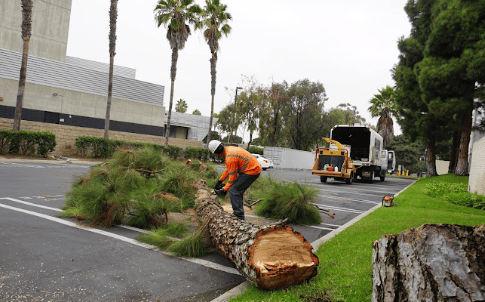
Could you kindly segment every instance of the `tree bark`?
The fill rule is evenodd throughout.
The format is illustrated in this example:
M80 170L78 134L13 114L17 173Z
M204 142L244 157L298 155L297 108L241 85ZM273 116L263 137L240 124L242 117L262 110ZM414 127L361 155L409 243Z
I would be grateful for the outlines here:
M212 54L211 60L210 58L211 74L211 111L209 123L209 127L207 139L207 147L211 140L212 126L213 122L214 102L215 89L216 81L216 68L217 54Z
M171 87L170 96L169 109L167 118L167 122L165 132L165 147L169 146L168 145L169 138L170 132L171 116L173 104L174 87L174 83L176 75L176 66L178 58L178 49L173 47L172 51L171 72Z
M386 235L373 243L373 288L372 301L485 301L485 225L472 227L468 226L441 224L436 225L426 224L418 228L405 231L395 235Z
M427 177L431 177L438 176L436 168L435 146L435 138L433 137L428 140L427 149L427 170L426 175Z
M236 268L249 282L258 287L269 290L289 287L309 279L317 274L318 257L312 253L312 248L302 235L287 226L275 225L258 226L240 220L230 213L225 212L217 200L215 195L211 195L207 189L199 187L197 195L196 208L198 216L203 218L207 226L208 236L213 245L217 247L221 254L234 264Z
M450 160L448 172L454 174L456 169L458 152L459 147L459 143L461 136L461 132L459 128L455 129L454 128L453 135L452 145L451 147Z
M23 49L21 66L19 80L18 91L17 95L16 106L14 114L13 130L20 130L21 119L23 106L23 100L26 82L27 68L29 45L31 34L32 26L31 21L32 23L33 0L21 0L22 12L22 26L21 24L22 31Z
M470 137L471 133L472 121L472 114L473 108L470 108L466 113L463 118L463 124L461 134L460 143L458 151L456 167L455 171L455 175L460 176L467 176L469 172L468 161L468 156Z

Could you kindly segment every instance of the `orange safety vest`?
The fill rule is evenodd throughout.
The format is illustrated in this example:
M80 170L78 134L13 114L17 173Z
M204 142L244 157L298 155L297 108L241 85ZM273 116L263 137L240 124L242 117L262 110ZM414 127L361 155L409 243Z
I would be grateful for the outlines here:
M261 173L261 166L256 158L247 151L239 147L226 146L225 149L225 158L226 168L221 176L220 180L223 181L229 176L229 181L225 184L224 190L228 191L230 187L234 184L237 179L237 174L257 175Z

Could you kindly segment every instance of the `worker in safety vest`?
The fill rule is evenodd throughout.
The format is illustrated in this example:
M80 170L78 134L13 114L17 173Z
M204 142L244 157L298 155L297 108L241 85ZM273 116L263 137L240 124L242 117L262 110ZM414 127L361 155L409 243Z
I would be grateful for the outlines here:
M212 153L225 158L225 162L226 168L222 174L214 189L217 195L223 197L229 192L233 214L239 219L244 220L243 195L244 193L249 187L259 176L261 172L261 166L256 158L247 151L239 147L225 146L219 141L213 139L209 144L209 149ZM224 182L229 176L229 180L224 186Z

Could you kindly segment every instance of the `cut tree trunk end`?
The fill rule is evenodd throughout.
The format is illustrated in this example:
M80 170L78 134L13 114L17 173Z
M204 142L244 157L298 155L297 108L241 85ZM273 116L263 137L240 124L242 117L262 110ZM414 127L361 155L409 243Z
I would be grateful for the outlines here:
M199 183L196 204L196 209L198 216L203 218L207 225L208 235L212 243L236 268L249 282L258 287L269 290L285 288L301 283L317 274L318 257L312 253L312 247L301 234L295 231L290 227L282 225L267 225L263 226L255 225L240 220L231 213L225 212L215 196L210 193L208 188Z
M388 235L373 243L373 288L372 301L485 301L485 225L472 227L468 226L441 224L434 225L426 224L418 228L405 231L395 235Z

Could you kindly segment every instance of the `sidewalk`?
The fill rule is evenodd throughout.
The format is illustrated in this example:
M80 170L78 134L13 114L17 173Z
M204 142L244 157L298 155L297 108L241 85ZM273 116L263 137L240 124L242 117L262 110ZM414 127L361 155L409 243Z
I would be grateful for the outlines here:
M0 162L19 162L38 163L61 164L78 164L93 165L100 164L104 161L98 161L86 160L74 158L59 157L55 158L51 157L43 159L33 157L31 158L26 158L25 156L13 157L9 155L8 157L0 155Z

